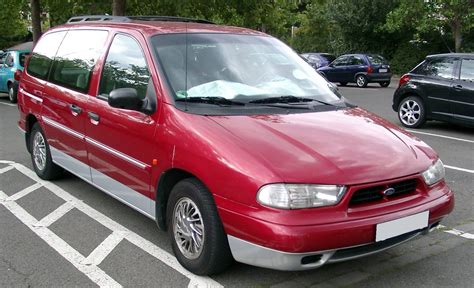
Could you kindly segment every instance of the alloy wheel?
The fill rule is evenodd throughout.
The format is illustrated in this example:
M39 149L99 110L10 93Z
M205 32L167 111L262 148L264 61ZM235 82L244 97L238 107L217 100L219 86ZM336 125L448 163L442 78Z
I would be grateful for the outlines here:
M43 135L41 133L37 132L34 137L33 146L33 153L35 164L38 169L42 171L45 169L46 163L46 152L47 154L45 142Z
M178 248L187 259L196 259L201 255L204 245L204 226L201 214L196 204L191 199L184 197L179 200L175 206L173 214L173 222L172 224L174 237Z
M411 126L415 125L419 120L420 122L421 114L421 108L419 104L416 101L412 100L406 100L402 105L399 112L400 118L403 124L410 126Z

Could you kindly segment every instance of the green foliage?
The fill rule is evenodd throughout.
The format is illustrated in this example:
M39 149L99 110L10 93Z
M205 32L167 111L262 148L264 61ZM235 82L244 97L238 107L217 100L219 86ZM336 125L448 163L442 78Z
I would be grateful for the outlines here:
M4 49L14 45L19 42L24 42L28 35L26 16L24 12L27 7L27 2L23 0L0 0L0 49Z

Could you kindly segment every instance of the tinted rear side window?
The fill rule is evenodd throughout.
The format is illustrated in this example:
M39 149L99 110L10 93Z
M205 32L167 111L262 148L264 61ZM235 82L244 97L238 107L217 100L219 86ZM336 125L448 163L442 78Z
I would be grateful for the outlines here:
M466 81L473 81L474 83L474 59L463 59L462 61L461 68L460 79Z
M43 36L35 47L33 51L32 55L27 68L27 73L33 76L44 80L47 78L50 66L58 48L66 33L67 32L55 32Z
M107 31L91 30L73 30L68 32L61 44L55 58L50 79L54 83L82 92L87 92L89 86L90 76L94 66L103 49L108 33Z
M454 59L450 58L436 58L427 61L416 69L414 72L417 74L434 77L438 77L450 79L453 75Z
M367 55L367 57L369 60L371 64L376 65L380 65L389 63L381 56L379 55Z

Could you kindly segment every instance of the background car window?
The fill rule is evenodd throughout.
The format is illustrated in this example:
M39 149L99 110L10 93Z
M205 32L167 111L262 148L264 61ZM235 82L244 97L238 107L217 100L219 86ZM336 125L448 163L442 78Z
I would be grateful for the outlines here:
M139 97L143 100L146 96L147 86L150 78L150 74L146 62L145 57L139 44L134 38L125 35L119 34L115 36L108 53L105 65L104 66L101 79L99 92L100 98L107 98L110 92L115 89L122 88L135 88Z
M347 65L349 58L348 56L342 56L338 58L332 63L333 65L334 66L343 66Z
M24 67L26 59L26 57L30 55L30 53L20 53L19 58L19 63L21 67Z
M416 70L417 75L418 74L435 77L440 77L449 79L452 78L454 65L454 59L448 58L437 58L427 62Z
M74 30L68 32L60 46L54 61L51 78L51 82L85 93L88 90L90 77L93 68L104 46L108 33L107 31L91 30Z
M326 54L321 54L320 56L326 60L326 61L330 63L336 59L336 57L332 55Z
M35 47L28 65L27 69L27 73L33 76L37 77L41 79L46 79L48 75L49 70L52 60L56 53L58 48L66 33L67 32L56 32L42 36L38 43Z
M369 60L371 64L376 65L380 65L389 63L381 56L379 55L367 55L367 57Z
M461 80L470 81L474 81L474 59L464 59L462 60L460 78Z
M14 56L12 52L10 53L8 53L6 59L5 58L5 63L7 66L8 67L13 67L14 65Z
M364 63L363 59L357 56L351 56L349 60L349 65L364 65Z

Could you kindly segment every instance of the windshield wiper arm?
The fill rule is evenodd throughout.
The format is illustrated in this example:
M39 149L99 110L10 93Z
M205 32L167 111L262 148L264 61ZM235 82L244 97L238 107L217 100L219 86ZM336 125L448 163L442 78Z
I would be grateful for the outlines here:
M285 95L287 96L282 96L265 98L249 101L249 103L259 104L284 103L292 103L311 102L316 100L309 98L299 97L291 95Z
M203 97L194 97L180 98L175 100L180 102L195 103L202 103L216 105L223 105L227 106L232 105L244 106L245 104L246 103L230 100L223 97L215 96L205 96Z

